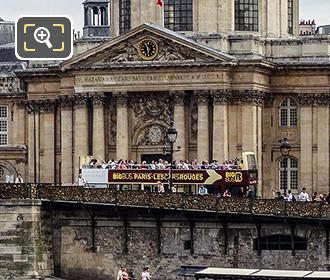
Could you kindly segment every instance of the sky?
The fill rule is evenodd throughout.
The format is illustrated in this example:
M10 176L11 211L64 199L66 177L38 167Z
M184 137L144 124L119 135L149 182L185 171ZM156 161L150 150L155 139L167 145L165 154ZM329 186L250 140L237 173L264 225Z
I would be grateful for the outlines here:
M17 17L24 15L66 15L70 16L73 22L73 27L77 30L81 30L83 25L83 8L82 4L83 0L0 0L1 9L0 10L0 17L6 20L15 21ZM330 0L300 0L300 19L315 19L317 25L321 25L330 24ZM275 0L267 0L271 2ZM202 1L209 1L207 0L199 0ZM157 1L153 0L149 0L152 1Z

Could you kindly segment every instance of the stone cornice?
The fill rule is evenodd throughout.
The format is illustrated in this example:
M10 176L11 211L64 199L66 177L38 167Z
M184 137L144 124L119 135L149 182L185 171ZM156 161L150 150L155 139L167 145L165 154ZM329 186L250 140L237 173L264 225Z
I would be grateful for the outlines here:
M319 94L307 93L303 94L299 94L297 97L297 101L300 106L305 106L309 107L310 106L329 107L330 105L330 94L329 92L327 93Z

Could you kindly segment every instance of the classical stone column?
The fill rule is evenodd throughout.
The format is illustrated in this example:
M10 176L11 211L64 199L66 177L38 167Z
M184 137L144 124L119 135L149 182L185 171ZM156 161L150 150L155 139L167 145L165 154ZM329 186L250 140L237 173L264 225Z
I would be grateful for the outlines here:
M209 101L209 92L207 91L195 91L198 103L198 120L197 143L197 160L200 162L204 160L209 160L209 107L208 109Z
M223 90L218 90L216 91L212 91L211 93L213 100L213 160L217 160L221 163L228 158L228 110L226 92Z
M54 147L55 140L54 135L55 130L54 125L54 101L48 101L43 103L42 109L43 113L43 133L41 133L43 140L44 151L43 156L41 162L40 171L41 183L54 183L54 172L55 168L54 163L54 158L55 154Z
M39 182L39 153L39 105L35 102L30 102L26 104L26 109L28 113L28 137L27 141L28 149L28 177L27 175L28 182L35 183Z
M300 166L301 166L300 170L301 172L300 185L303 189L304 186L309 193L313 192L312 191L313 165L313 153L312 149L313 143L312 141L313 137L313 109L311 105L301 106L300 123L300 135L301 155Z
M13 145L24 145L25 143L25 133L26 125L25 121L21 121L24 120L25 120L25 108L23 105L25 104L22 104L18 102L18 103L15 104L14 109L14 118Z
M61 184L72 184L73 182L73 135L73 103L71 98L66 97L61 99L61 157Z
M123 160L129 159L129 143L128 122L128 97L126 93L121 93L116 95L117 101L117 125L116 146L116 155L117 159L125 159Z
M184 103L185 95L184 91L178 91L174 92L171 92L172 95L174 100L174 122L178 133L177 138L177 142L176 140L175 147L180 145L180 151L174 153L174 159L177 160L184 160L187 158L186 149L186 142L185 115L185 107Z
M75 104L74 113L74 169L75 179L78 175L79 169L79 156L88 156L88 117L87 100L87 96L76 96L74 100L74 106Z
M93 154L94 156L98 156L105 160L105 142L104 111L104 96L105 95L102 94L98 95L94 95L93 98Z
M330 138L330 108L329 110L330 102L330 94L321 94L316 97L316 103L318 104L317 111L317 164L317 191L320 193L328 193L330 184L329 180L330 174L329 175L330 167L329 169L330 159L330 152L329 148Z
M245 152L251 151L252 152L257 152L257 107L254 105L244 104L242 108L242 151Z
M258 173L258 182L257 195L259 196L263 193L262 186L263 188L262 167L262 142L262 106L264 99L264 93L257 91L252 91L248 90L250 91L239 92L239 97L242 104L242 152L254 152L256 156L257 164L259 172Z

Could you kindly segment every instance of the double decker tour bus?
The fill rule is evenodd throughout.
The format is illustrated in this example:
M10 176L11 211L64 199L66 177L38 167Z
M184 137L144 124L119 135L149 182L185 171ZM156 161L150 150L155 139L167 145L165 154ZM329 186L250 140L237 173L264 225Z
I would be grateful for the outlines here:
M174 165L173 174L173 184L178 192L188 192L197 193L199 186L203 185L207 187L209 193L223 193L227 188L233 196L238 196L246 193L248 186L255 194L257 193L258 175L256 156L254 152L244 152L242 155L241 165L224 166L218 165L215 167L210 164L209 168L202 167L191 169L181 169ZM157 184L162 183L168 191L170 172L169 164L162 169L157 169L149 164L127 164L126 169L121 169L119 163L106 164L99 158L91 156L80 157L80 172L87 182L86 187L103 188L116 188L122 190L142 190L157 191Z

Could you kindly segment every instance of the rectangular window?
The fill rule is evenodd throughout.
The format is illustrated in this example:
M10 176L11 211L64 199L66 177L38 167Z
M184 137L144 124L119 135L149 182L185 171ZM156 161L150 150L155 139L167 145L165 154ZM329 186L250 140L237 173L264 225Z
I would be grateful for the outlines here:
M119 3L119 33L122 34L126 33L126 32L130 31L131 27L131 0L120 0Z
M235 0L235 30L240 31L258 31L258 21L259 23L258 16L258 0Z
M0 105L0 146L7 146L8 144L8 106L2 105Z
M174 31L193 31L193 7L192 0L164 0L164 25L165 27Z
M288 0L288 32L289 34L293 34L293 0Z

